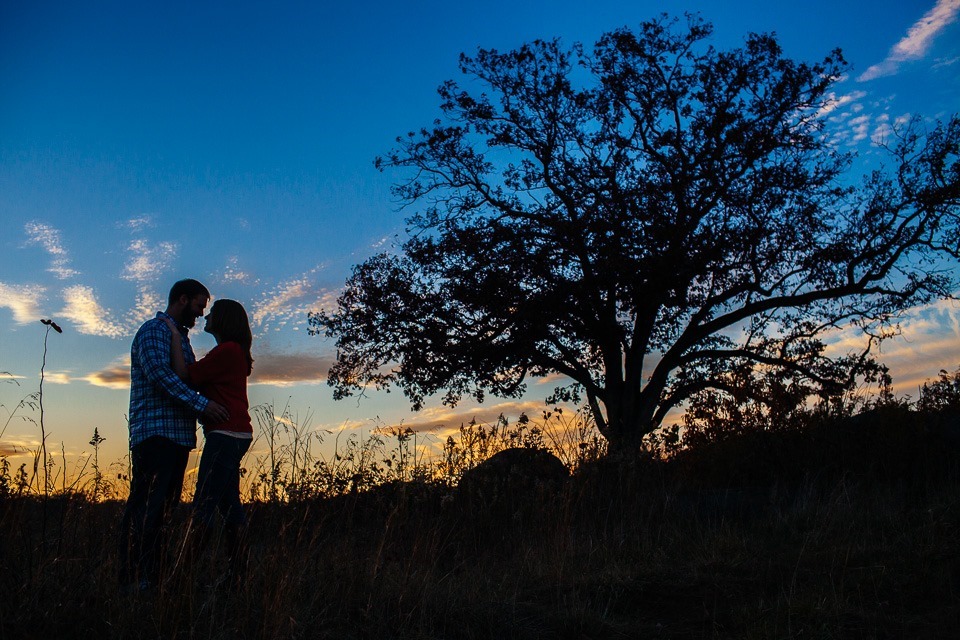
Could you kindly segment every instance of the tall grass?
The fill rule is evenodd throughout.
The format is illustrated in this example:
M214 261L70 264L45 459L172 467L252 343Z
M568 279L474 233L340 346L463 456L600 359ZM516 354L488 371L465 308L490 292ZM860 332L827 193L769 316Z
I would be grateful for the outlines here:
M206 553L191 558L182 544L190 524L185 506L171 520L168 579L153 593L129 594L116 581L115 533L122 505L99 470L96 444L89 464L77 465L84 481L64 482L48 496L2 459L0 473L0 637L189 638L806 638L950 637L960 623L960 456L941 427L960 403L934 401L922 413L903 403L860 406L856 415L816 412L788 428L697 432L696 446L674 448L670 456L608 459L587 414L562 409L486 424L466 423L440 440L405 427L375 424L363 435L312 429L312 414L270 405L255 408L261 453L248 456L245 578L238 583L218 583L226 562L215 530ZM459 497L456 486L465 472L501 450L515 446L551 449L573 472L565 486L540 488L501 504L481 504ZM936 393L948 394L954 378L948 376ZM56 524L39 536L43 517Z
M720 463L721 449L663 462L585 462L564 489L528 497L504 510L467 507L441 485L395 481L364 491L250 503L248 577L237 588L208 586L224 567L217 553L180 565L158 592L143 597L119 593L113 574L112 532L120 506L117 502L94 503L79 495L50 502L63 515L60 553L42 560L23 551L36 548L37 500L4 500L0 505L4 537L0 562L0 635L5 637L338 638L633 638L948 637L960 620L959 547L960 477L955 454L928 438L905 450L891 433L885 448L873 450L882 466L854 460L843 466L845 450L867 434L852 435L795 478L767 469L743 486L732 462ZM798 443L770 439L765 449L773 459L786 460ZM925 465L922 474L888 463L903 458ZM173 541L181 537L188 524L182 513L173 523ZM888 432L913 429L893 421L878 426Z

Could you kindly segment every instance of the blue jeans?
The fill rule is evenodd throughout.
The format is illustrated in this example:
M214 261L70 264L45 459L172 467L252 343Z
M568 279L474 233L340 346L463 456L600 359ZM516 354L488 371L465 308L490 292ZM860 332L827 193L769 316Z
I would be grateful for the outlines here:
M193 502L194 518L204 525L211 525L216 512L220 511L226 524L241 526L246 524L246 517L240 499L240 462L251 445L253 440L208 432L202 453L198 473L197 488Z
M149 438L131 449L132 472L130 492L122 518L120 536L120 566L121 578L124 582L139 581L155 582L158 578L161 567L164 519L179 502L190 449L162 437L157 436Z

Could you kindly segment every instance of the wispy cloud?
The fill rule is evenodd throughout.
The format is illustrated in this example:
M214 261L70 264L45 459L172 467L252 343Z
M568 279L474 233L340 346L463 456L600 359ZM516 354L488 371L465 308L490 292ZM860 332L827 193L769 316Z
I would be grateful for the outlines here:
M297 384L316 384L325 382L327 373L334 360L333 355L319 355L258 353L255 348L254 353L255 361L249 384L270 385L282 387ZM95 386L113 389L129 389L130 375L130 354L125 354L102 369L77 378Z
M346 420L339 424L331 424L321 425L318 429L334 434L336 438L363 437L371 432L378 432L383 436L389 436L395 429L410 430L419 436L416 445L418 449L430 449L439 452L448 436L457 437L460 427L472 423L486 427L497 423L502 416L514 425L521 414L526 414L535 422L539 421L546 406L542 401L509 401L491 405L474 405L454 408L443 406L424 409L416 414L409 420L387 423L378 418L367 420Z
M176 243L167 241L152 243L142 238L134 238L126 248L128 256L121 275L123 279L137 283L138 287L137 301L126 317L126 322L131 325L136 325L152 317L158 309L165 307L165 299L154 290L153 285L161 274L166 271L179 252ZM136 233L153 225L152 221L148 216L129 220L123 225Z
M379 251L386 247L390 247L391 245L396 243L397 239L395 236L384 236L371 244L370 247L373 251Z
M152 217L148 215L137 217L121 222L117 224L118 228L125 228L137 232L153 227Z
M881 62L870 67L858 77L858 81L863 82L895 74L904 62L920 59L926 54L936 37L948 25L954 22L960 9L960 0L938 0L937 4L909 29L905 37L892 47L886 58Z
M892 110L895 106L893 96L871 99L865 103L861 100L867 96L866 92L858 91L842 96L832 96L828 105L822 111L830 125L829 133L831 145L857 147L864 143L871 143L875 145L887 144L896 130L909 122L911 117L908 112L894 117Z
M901 323L901 335L884 343L880 357L891 369L897 391L916 396L916 390L924 381L934 378L941 369L955 371L960 364L960 302L949 300L944 300L911 311L908 318Z
M84 285L76 285L64 289L63 296L66 306L60 311L60 315L72 321L76 326L78 331L83 334L116 338L122 337L127 333L124 327L110 318L110 313L100 305L92 288Z
M824 105L819 111L817 115L821 117L825 116L837 110L849 106L853 107L860 100L867 96L866 91L853 91L853 92L839 96L831 92L828 97Z
M142 284L139 288L134 306L126 315L125 319L128 325L132 327L138 326L145 321L154 317L157 311L165 308L166 304L165 298L152 289L149 285Z
M255 360L253 372L250 379L250 384L279 386L283 387L298 384L318 384L326 381L326 374L333 362L333 356L292 354L258 353L254 351ZM125 354L102 369L77 378L95 386L113 389L128 389L130 382L130 356Z
M81 378L85 381L95 386L113 389L125 389L129 388L130 382L130 357L128 353L113 362L103 369L91 373Z
M932 66L933 69L938 69L951 66L955 64L960 60L960 56L956 56L951 58L937 58Z
M904 114L894 118L892 122L889 114L882 114L874 120L874 129L870 137L873 144L880 145L888 144L897 131L907 125L910 120L910 114Z
M223 283L236 283L248 285L253 285L257 284L256 279L249 273L242 270L239 266L239 256L231 256L227 258L227 263L219 280Z
M34 221L26 223L24 228L28 238L27 245L39 245L52 257L51 266L47 269L59 279L67 279L80 274L76 270L70 267L70 258L62 243L61 234L59 230L47 224Z
M153 281L166 270L172 260L176 258L178 249L177 244L170 242L160 242L154 245L143 239L134 239L127 248L128 258L121 277L126 280L141 283Z
M69 371L46 371L44 374L44 380L49 383L64 385L71 383L73 378Z
M852 142L855 143L859 142L868 138L869 134L871 119L869 115L863 115L852 118L849 122L852 132Z
M40 316L39 304L46 291L45 287L38 285L11 285L0 282L0 308L7 308L12 311L14 322L23 325L38 320Z
M5 457L12 460L17 457L32 456L34 451L38 448L40 443L34 440L22 439L11 439L8 433L3 442L0 442L0 457Z
M944 300L910 310L900 323L900 334L883 342L876 358L890 368L896 391L917 397L916 390L924 381L934 378L941 369L955 371L960 364L960 303L953 300ZM865 344L865 338L859 329L851 327L830 336L828 354L832 356L859 351Z
M326 382L327 373L334 360L332 355L281 354L269 353L261 354L254 351L255 363L249 383L279 386L289 386L294 384L313 383Z
M517 401L505 402L487 406L477 405L471 407L451 408L443 406L425 409L417 414L416 418L403 425L417 432L457 431L461 425L467 424L473 421L480 424L493 424L502 416L512 421L517 419L522 413L535 418L547 408L543 401Z
M297 326L305 323L309 312L316 309L334 305L337 293L321 288L315 278L320 266L301 276L282 283L266 293L261 299L253 304L251 318L254 324L260 327L263 331L278 330L292 322Z
M0 442L0 457L11 457L15 454L19 452L19 450L17 446L11 443L4 442Z

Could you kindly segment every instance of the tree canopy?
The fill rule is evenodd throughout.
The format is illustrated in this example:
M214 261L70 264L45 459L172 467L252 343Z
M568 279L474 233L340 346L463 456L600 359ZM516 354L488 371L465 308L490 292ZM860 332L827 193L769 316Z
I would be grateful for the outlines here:
M786 58L773 35L750 34L742 46L721 52L708 43L713 27L694 15L680 21L665 17L603 35L592 49L537 40L506 53L486 49L459 59L466 83L446 82L439 88L441 116L433 125L399 138L393 151L375 161L378 168L402 171L393 192L409 210L408 237L396 251L377 254L354 268L335 310L311 314L311 331L336 338L337 360L328 377L338 399L370 387L400 386L416 410L431 393L453 405L465 395L517 397L530 377L558 375L562 382L547 402L587 400L601 432L616 446L633 447L671 411L702 392L748 393L749 381L772 376L802 394L829 393L846 386L870 360L869 347L831 358L824 340L829 331L854 324L875 341L891 329L903 310L955 292L960 192L960 118L932 124L916 119L898 130L887 147L890 167L853 181L850 156L831 143L823 118L833 86L848 68L838 49L815 64Z

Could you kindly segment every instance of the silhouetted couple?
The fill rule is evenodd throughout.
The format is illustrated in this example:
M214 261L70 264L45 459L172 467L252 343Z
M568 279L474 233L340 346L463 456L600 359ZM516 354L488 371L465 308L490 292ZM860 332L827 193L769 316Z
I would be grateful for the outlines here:
M120 541L121 579L126 589L145 592L155 586L172 564L165 551L164 527L170 511L179 503L189 455L197 443L196 430L198 416L203 424L205 442L201 456L188 539L181 546L192 556L216 538L210 533L218 510L224 519L223 537L228 555L228 572L238 573L245 559L241 553L241 533L247 521L239 495L240 461L252 443L252 425L248 409L246 383L252 369L252 335L244 306L232 300L217 300L206 317L205 331L213 335L218 345L197 362L187 334L203 314L211 296L202 283L192 279L178 281L170 290L167 309L140 326L131 346L129 424L132 470L130 492L121 524Z

